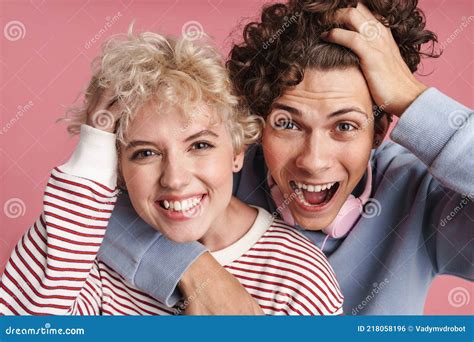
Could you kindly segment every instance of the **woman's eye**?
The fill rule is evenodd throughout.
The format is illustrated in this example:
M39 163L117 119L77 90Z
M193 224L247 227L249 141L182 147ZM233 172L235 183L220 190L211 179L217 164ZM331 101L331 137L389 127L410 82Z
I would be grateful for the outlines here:
M157 154L151 150L141 150L136 152L135 152L132 157L132 159L145 159L153 156Z
M204 150L209 149L213 147L215 147L214 146L206 142L195 142L191 147L192 150Z
M337 126L337 130L343 132L349 132L357 129L356 128L354 125L353 125L349 123L339 123Z

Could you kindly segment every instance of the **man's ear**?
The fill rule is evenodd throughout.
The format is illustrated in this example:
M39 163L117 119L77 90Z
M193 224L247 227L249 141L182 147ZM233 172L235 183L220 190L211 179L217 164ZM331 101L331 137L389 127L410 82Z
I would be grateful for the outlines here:
M235 173L240 171L242 169L245 153L245 148L242 148L242 150L236 154L234 154L232 171Z
M386 135L391 123L391 114L386 113L382 117L375 120L374 127L374 137L373 148L375 148L379 147L382 143Z

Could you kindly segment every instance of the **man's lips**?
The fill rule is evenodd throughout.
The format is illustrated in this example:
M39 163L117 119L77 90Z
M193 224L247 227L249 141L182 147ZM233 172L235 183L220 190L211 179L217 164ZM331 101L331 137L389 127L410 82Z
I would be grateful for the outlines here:
M304 209L310 211L318 211L326 209L333 201L331 200L334 198L340 187L341 182L337 181L325 183L315 184L316 185L291 181L290 185L293 191L296 195L296 202Z

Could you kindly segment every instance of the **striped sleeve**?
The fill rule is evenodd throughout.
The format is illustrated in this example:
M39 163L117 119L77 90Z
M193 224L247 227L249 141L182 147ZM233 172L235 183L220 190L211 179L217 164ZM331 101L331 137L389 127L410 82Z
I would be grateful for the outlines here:
M66 164L53 170L47 184L43 200L43 211L38 219L23 236L14 249L0 281L0 314L12 315L51 315L98 314L101 310L102 284L96 257L104 236L116 199L116 136L84 125L81 128L80 140L72 156Z
M53 170L45 191L43 203L43 211L40 217L24 235L14 249L2 277L0 285L0 312L5 314L26 315L49 315L94 314L100 313L101 292L100 274L95 260L106 230L107 224L112 212L116 195L115 191L95 182L61 172L59 168Z

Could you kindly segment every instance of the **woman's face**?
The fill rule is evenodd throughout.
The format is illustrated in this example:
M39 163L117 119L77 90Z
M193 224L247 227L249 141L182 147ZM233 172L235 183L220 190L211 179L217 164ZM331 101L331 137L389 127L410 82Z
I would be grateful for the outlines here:
M224 212L230 201L232 193L232 173L241 166L243 153L234 158L231 136L223 123L211 123L212 112L203 104L195 112L185 117L179 107L169 107L157 114L152 101L141 108L129 126L126 136L127 144L120 147L120 167L133 207L142 219L172 240L179 242L186 242L199 240L206 235L213 221Z
M296 222L307 229L319 230L327 226L333 221L340 209L363 175L367 167L374 137L374 120L371 97L363 75L356 67L343 70L320 71L316 70L307 70L301 83L287 91L275 101L271 112L268 116L263 136L263 146L266 163L273 178L284 195L291 199L289 207Z

